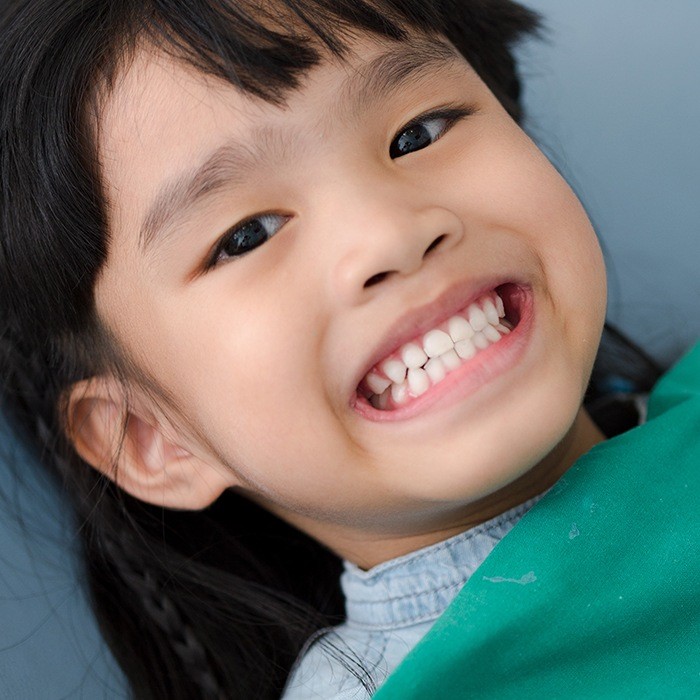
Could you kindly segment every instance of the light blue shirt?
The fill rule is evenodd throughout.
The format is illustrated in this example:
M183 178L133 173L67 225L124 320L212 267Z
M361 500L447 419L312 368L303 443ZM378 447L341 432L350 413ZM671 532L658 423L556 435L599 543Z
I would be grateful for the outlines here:
M346 621L341 625L321 629L307 641L292 670L281 700L366 700L381 685L407 654L428 631L495 546L541 496L540 495L480 525L448 539L382 563L366 571L344 559L340 582L346 601ZM366 687L338 660L344 654L348 655L347 663L361 673L359 663L367 668L375 687L370 693L371 684Z

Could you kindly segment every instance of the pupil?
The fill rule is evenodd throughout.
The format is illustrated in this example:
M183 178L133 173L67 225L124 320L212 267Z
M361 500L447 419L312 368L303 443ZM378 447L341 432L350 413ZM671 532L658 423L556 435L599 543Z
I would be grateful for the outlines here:
M266 232L260 221L256 219L244 225L234 236L232 242L237 251L244 251L255 247L266 240Z
M398 138L396 143L398 154L404 154L425 147L430 143L430 135L427 129L422 125L416 125L405 130Z

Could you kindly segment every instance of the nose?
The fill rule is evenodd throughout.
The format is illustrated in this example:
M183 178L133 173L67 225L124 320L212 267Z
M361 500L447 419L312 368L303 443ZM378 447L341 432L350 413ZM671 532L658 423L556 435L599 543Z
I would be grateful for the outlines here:
M329 287L336 298L346 304L360 304L374 296L393 281L420 273L430 259L443 255L463 238L463 224L458 215L449 209L432 201L428 193L404 186L390 187L367 182L351 191L344 189L343 196L335 200L325 199L329 216L327 232L330 243L331 264L326 267Z

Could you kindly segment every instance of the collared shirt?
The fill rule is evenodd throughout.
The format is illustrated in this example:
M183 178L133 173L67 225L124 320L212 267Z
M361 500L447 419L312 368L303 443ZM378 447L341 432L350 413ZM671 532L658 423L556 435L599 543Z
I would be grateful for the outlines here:
M541 494L475 527L448 539L382 563L366 571L344 559L340 584L346 600L346 620L342 625L321 629L307 641L290 675L282 700L362 700L370 697L432 626L496 545L541 496ZM363 683L340 661L343 656L346 663L361 675L363 665L371 677Z

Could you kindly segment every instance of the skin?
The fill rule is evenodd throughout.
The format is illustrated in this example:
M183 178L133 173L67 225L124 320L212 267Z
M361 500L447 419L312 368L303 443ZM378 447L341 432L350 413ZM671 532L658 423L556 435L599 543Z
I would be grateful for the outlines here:
M127 353L172 399L171 409L150 407L145 392L132 408L130 446L113 478L139 498L185 509L209 504L226 488L234 488L364 569L455 535L543 491L604 436L581 406L605 320L606 284L602 255L590 222L571 189L461 57L395 95L377 97L355 111L334 111L338 84L390 46L366 37L356 41L347 63L328 60L312 70L281 107L257 100L153 51L140 49L105 102L100 125L99 149L110 216L111 250L95 290L99 316ZM360 417L348 404L353 378L392 322L407 311L432 300L457 280L515 273L533 285L536 322L523 360L455 406L436 407L408 421L378 424ZM277 146L242 185L231 185L190 210L164 244L145 255L137 244L142 220L160 186L232 136L250 141L259 125L285 129L285 138L266 143L288 145L288 155ZM421 113L448 103L473 105L479 111L458 122L427 148L393 160L388 147L401 127ZM230 227L251 215L275 211L290 217L273 238L247 255L202 271L215 243ZM97 388L87 398L102 419L87 420L78 447L104 471L96 444L109 441L117 399ZM441 234L444 240L425 257L424 250ZM366 280L387 271L381 282L365 287Z

